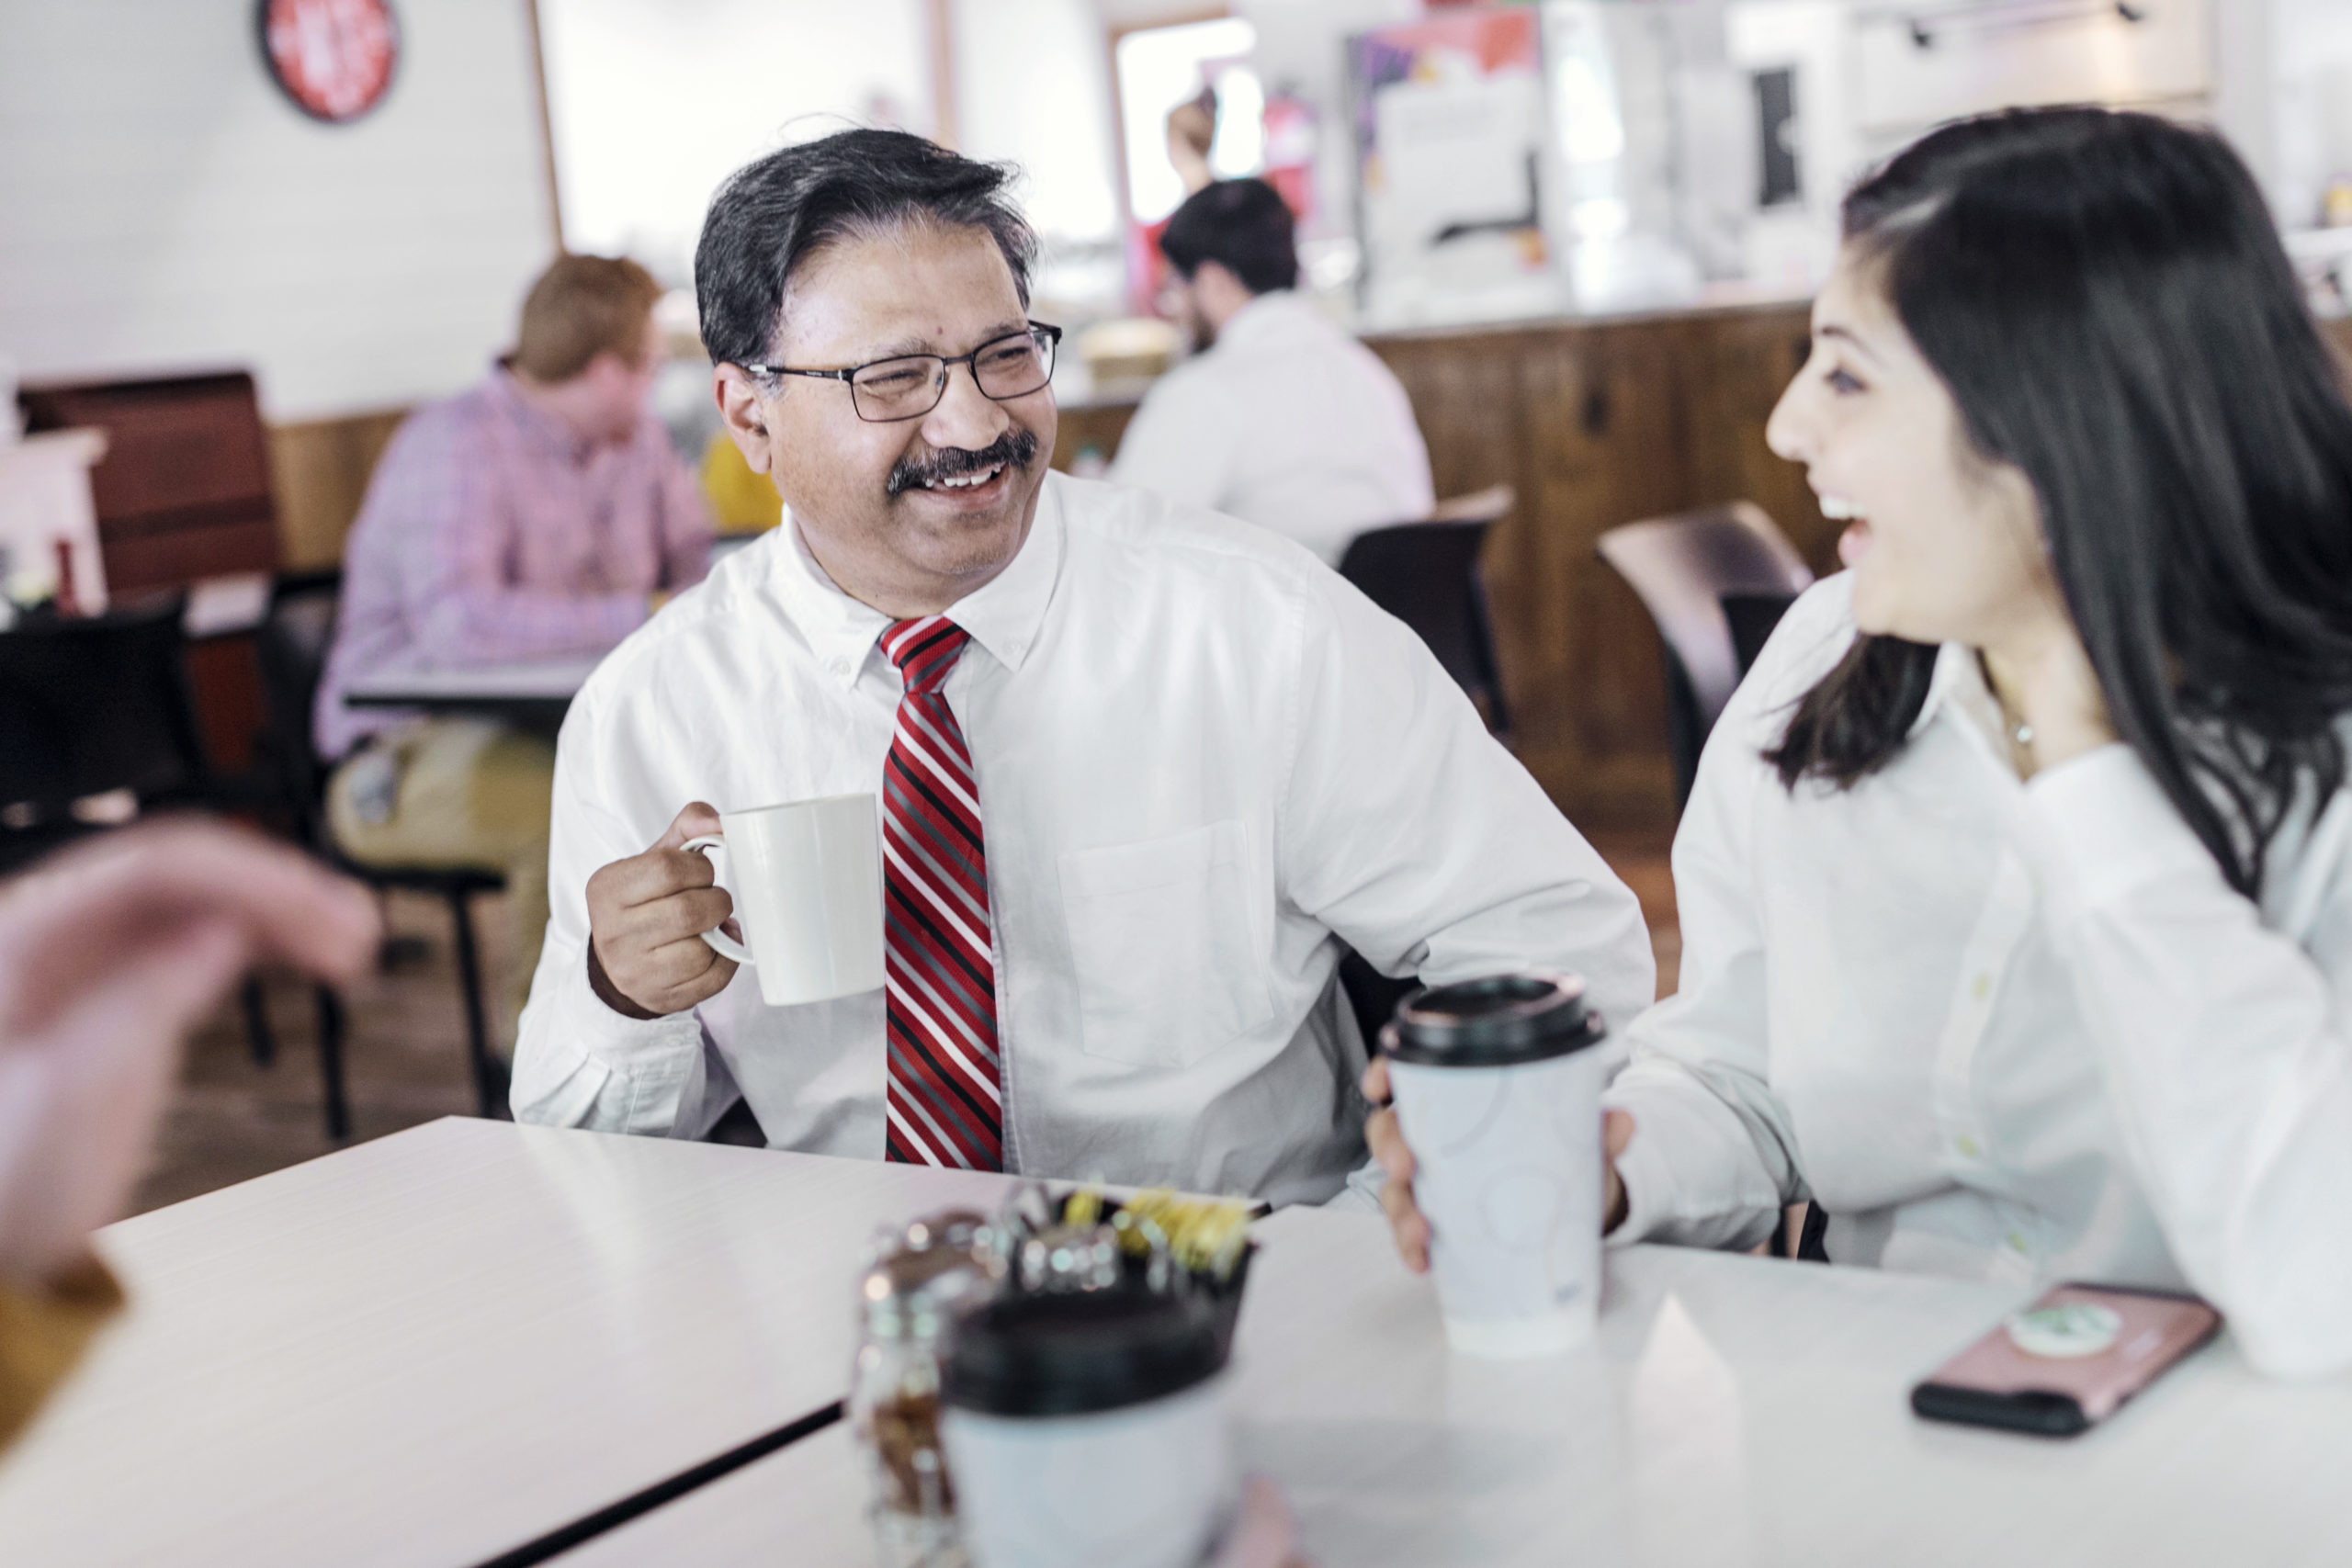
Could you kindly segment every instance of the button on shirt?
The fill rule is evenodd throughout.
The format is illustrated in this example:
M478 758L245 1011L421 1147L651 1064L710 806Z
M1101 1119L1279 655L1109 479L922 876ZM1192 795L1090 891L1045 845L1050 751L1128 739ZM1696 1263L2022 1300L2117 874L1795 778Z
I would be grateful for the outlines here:
M1602 1010L1623 1018L1652 997L1653 964L1638 904L1505 750L1418 638L1295 547L1256 529L1137 491L1051 475L1021 552L999 577L947 611L972 638L942 690L967 741L978 783L994 933L1008 1170L1307 1201L1330 1198L1363 1156L1356 1031L1331 983L1338 934L1381 968L1442 981L1534 965L1585 973ZM888 619L832 586L789 526L737 553L603 663L571 706L560 744L550 861L553 917L518 1043L514 1106L526 1120L691 1138L741 1092L774 1145L879 1159L884 1150L884 992L774 1010L747 972L691 1013L636 1021L605 1008L586 983L584 883L596 867L643 852L692 799L728 809L880 788L901 682L876 645Z
M1435 504L1427 449L1403 388L1378 357L1326 317L1310 300L1286 289L1258 296L1228 320L1210 349L1173 368L1151 389L1122 437L1109 477L1284 533L1335 566L1353 536L1370 528L1425 518Z
M646 620L649 593L697 582L707 568L711 530L705 504L659 422L647 415L625 444L592 444L525 400L509 372L496 368L480 386L412 413L382 456L348 542L338 628L313 712L321 754L337 758L364 736L401 720L400 711L346 709L344 692L372 676L604 653Z
M2240 897L2129 749L2109 745L2020 783L1973 650L1947 646L1908 742L1891 762L1843 793L1810 780L1787 792L1759 753L1781 738L1790 706L1850 645L1850 580L1819 584L1792 610L1711 736L1673 853L1684 945L1680 990L1633 1026L1634 1059L1609 1096L1638 1126L1623 1160L1629 1216L1612 1238L1741 1247L1763 1239L1784 1203L1809 1196L1831 1215L1825 1244L1831 1260L2024 1282L2077 1279L2197 1291L2222 1309L2250 1356L2275 1371L2323 1371L2352 1354L2352 798L2301 811L2272 846L2260 903Z

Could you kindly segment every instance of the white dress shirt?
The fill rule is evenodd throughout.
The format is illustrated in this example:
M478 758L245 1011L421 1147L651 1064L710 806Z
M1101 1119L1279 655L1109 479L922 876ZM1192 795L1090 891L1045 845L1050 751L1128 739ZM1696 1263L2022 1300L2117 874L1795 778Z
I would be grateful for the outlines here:
M1339 936L1384 970L1442 981L1534 965L1584 973L1601 1009L1625 1018L1654 996L1652 960L1638 903L1480 723L1473 707L1414 635L1295 547L1254 528L1132 490L1048 477L1028 540L1001 575L947 612L973 638L944 686L978 778L996 953L1009 1170L1315 1201L1331 1197L1362 1156L1361 1044L1332 979ZM879 788L902 685L876 643L887 618L832 586L789 526L735 554L622 645L582 689L561 732L553 809L550 926L517 1046L514 1104L522 1120L684 1137L702 1134L741 1090L775 1146L879 1158L884 1147L884 993L772 1010L747 972L691 1013L639 1022L606 1009L586 983L584 882L599 865L642 852L693 799L725 810Z
M1947 646L1911 738L1893 761L1844 793L1810 780L1789 793L1758 753L1779 739L1791 705L1850 644L1850 581L1818 584L1789 614L1710 738L1673 854L1684 944L1680 991L1633 1025L1634 1060L1610 1094L1638 1123L1621 1166L1631 1206L1614 1242L1656 1239L1737 1247L1762 1240L1783 1204L1810 1195L1831 1217L1825 1244L1831 1260L2018 1281L2084 1280L2196 1290L2222 1310L2255 1362L2277 1372L2310 1372L2352 1362L2352 809L2343 795L2299 815L2271 847L2260 904L2238 895L2130 750L2113 744L2019 782L1973 652Z
M1351 537L1368 528L1424 519L1435 504L1427 449L1403 388L1378 357L1325 316L1310 300L1286 289L1258 296L1228 320L1211 348L1174 367L1152 387L1122 437L1109 478L1265 526L1294 538L1335 567Z

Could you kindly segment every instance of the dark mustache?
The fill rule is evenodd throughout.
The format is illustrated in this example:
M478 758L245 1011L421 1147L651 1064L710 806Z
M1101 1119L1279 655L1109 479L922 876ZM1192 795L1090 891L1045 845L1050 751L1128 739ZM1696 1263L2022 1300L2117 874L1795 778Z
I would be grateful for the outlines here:
M1018 429L1008 432L979 451L949 447L937 452L927 460L901 459L891 470L887 482L887 492L894 497L910 489L1002 465L1025 468L1037 454L1038 441L1031 432Z

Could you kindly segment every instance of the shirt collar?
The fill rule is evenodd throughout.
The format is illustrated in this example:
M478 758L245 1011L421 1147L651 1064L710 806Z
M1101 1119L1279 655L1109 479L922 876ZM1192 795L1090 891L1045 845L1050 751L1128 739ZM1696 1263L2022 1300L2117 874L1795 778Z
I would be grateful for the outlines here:
M1218 331L1216 346L1245 346L1279 333L1286 324L1297 320L1302 313L1317 314L1316 307L1294 289L1281 289L1257 295L1232 315Z
M1939 648L1928 694L1906 739L1918 736L1943 711L1948 711L1984 741L1989 755L2005 772L2016 772L2006 725L1997 702L1985 681L1975 649L1962 643L1946 643Z
M594 445L562 420L536 407L524 396L511 368L502 360L494 362L488 382L490 395L509 419L534 438L557 450L574 462L585 462L594 453Z
M1058 577L1064 529L1059 476L1049 473L1041 490L1031 528L1013 561L987 584L947 607L946 615L1004 668L1016 671L1035 644ZM786 525L791 550L778 553L777 591L786 609L831 677L846 687L854 685L892 618L850 596L831 579L810 551L796 522L787 513Z

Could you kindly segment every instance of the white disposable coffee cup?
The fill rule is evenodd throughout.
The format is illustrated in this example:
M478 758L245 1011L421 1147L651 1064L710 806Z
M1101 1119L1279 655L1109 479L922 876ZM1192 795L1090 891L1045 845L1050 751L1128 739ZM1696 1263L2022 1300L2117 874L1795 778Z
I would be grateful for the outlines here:
M1196 1302L1125 1292L1000 1297L959 1321L944 1371L942 1434L963 1542L976 1568L1195 1568L1228 1522L1238 1488L1218 1347L1211 1315Z
M720 953L756 971L763 1000L776 1008L821 1001L876 989L884 984L884 928L881 856L876 796L857 793L720 814L722 833L694 838L682 847L695 852L725 851L731 865L735 912L746 941L738 942L719 930L704 932L704 940Z
M1489 977L1408 996L1381 1036L1402 1132L1415 1160L1414 1198L1431 1228L1430 1261L1450 1344L1463 1354L1500 1358L1550 1355L1583 1345L1594 1333L1601 1281L1602 1092L1615 1062L1601 1021L1584 1008L1582 982L1571 976L1522 975Z

